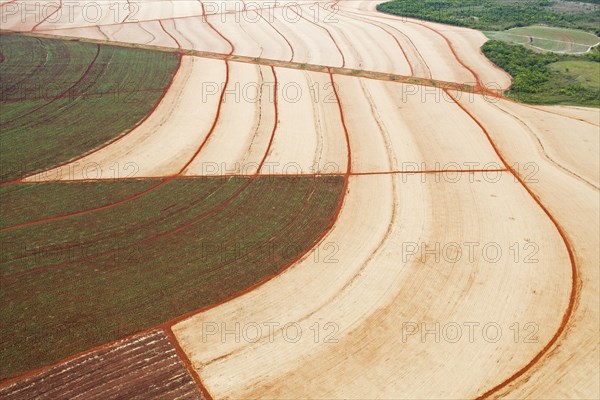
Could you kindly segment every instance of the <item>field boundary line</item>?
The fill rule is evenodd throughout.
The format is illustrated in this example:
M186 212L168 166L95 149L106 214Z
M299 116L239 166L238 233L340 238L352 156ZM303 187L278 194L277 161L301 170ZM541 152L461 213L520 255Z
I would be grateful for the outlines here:
M9 386L24 379L34 376L47 370L79 357L110 346L118 343L126 341L132 338L145 335L158 330L170 330L173 325L187 317L180 316L176 318L145 330L140 331L84 351L72 356L67 357L45 366L8 379L0 383L0 387ZM212 208L209 213L218 209L230 202L241 194L250 184L254 179L247 183L231 197L227 200ZM192 311L185 315L193 315L206 309L215 307L231 299L225 299L214 304L210 304L198 310ZM271 136L271 144L273 142L273 138L277 129L277 119L275 119L274 125ZM277 90L277 80L274 68L272 68L275 80L274 91L276 96ZM269 153L270 148L267 148L261 164L265 161ZM247 292L242 292L232 296L231 298L239 296ZM267 279L271 279L279 274L280 272L275 273L277 274ZM254 178L258 177L257 173ZM3 277L0 282L5 279ZM264 282L257 284L258 286ZM248 287L247 291L251 290ZM154 237L149 239L156 239Z
M491 105L506 115L507 115L521 126L534 138L538 145L545 159L554 165L559 169L588 186L597 191L600 190L600 188L593 183L589 181L584 177L576 173L552 158L548 153L542 141L538 135L529 124L516 114L505 109L496 104Z
M113 26L127 24L139 24L147 22L157 22L161 20L176 20L213 16L229 15L245 13L245 12L254 11L273 10L285 8L291 6L287 4L271 7L259 7L250 9L234 10L223 12L219 12L207 14L200 14L176 16L161 18L151 18L133 21L127 21L133 11L131 9L131 0L127 0L128 6L128 15L120 22L115 22L97 25L99 24L78 25L66 28L64 27L48 29L42 29L41 31L47 32L57 30L70 29L89 28ZM314 2L310 3L303 3L298 5L301 7L319 4L322 2ZM0 7L9 3L11 3L18 0L13 0L0 5ZM30 31L24 31L23 33L28 32L32 32ZM200 2L202 0L196 0ZM40 30L36 30L38 33Z
M434 32L444 39L453 55L459 64L469 71L473 76L476 81L475 91L480 90L486 86L482 83L481 79L477 73L459 57L459 56L451 41L444 35L436 29L425 24L420 22L412 21L407 20L407 22L421 26L426 28Z
M330 30L327 28L305 17L302 13L298 13L294 8L291 8L293 12L297 14L299 17L320 28L326 31L328 35L329 36L339 52L342 59L342 64L340 68L344 68L345 66L346 60L345 62L345 57L339 45L333 36Z
M211 126L209 130L207 135L192 156L173 178L182 174L192 163L196 159L198 155L210 140L212 135L215 130L218 123L222 108L223 101L230 81L230 70L229 63L227 59L225 59L225 79L223 87L221 91L217 108L216 113Z
M230 56L234 53L235 47L231 41L218 30L215 27L208 19L209 15L206 14L205 5L204 7L204 2L200 0L197 0L200 2L202 9L202 18L209 26L212 30L229 44L231 48L230 52L225 56Z
M186 363L187 357L183 359L179 351L180 346L177 342L173 343L173 337L166 328L154 327L137 333L136 333L102 344L92 347L86 350L73 355L69 356L45 366L29 371L21 375L3 380L0 384L0 388L7 388L11 386L35 377L51 369L76 360L93 354L100 351L109 349L114 346L125 343L134 339L141 338L157 333L161 333L165 335L175 351L179 360L183 363L186 369L189 369ZM188 371L201 393L206 396L207 400L213 400L212 396L208 392L202 383L197 381L197 376Z
M159 20L159 24L164 32L165 33L175 42L178 48L178 49L182 49L182 47L181 45L175 36L170 33L165 27L163 23L163 20Z
M470 83L461 83L381 72L357 69L335 67L323 65L276 60L257 57L234 55L232 50L229 54L191 50L181 50L171 47L148 45L143 45L113 41L108 42L104 40L84 38L78 38L33 32L24 32L24 33L0 30L0 34L20 34L35 37L42 37L48 39L78 41L86 43L95 43L120 47L152 50L211 59L223 59L228 58L229 61L246 63L258 65L273 66L281 68L298 69L311 72L326 73L331 70L333 74L413 85L441 89L450 89L467 93L488 95L500 98L505 98L502 94L504 90L499 93L495 89L478 88ZM230 41L213 27L214 30L225 40L233 46Z
M96 259L101 257L113 255L119 252L133 248L138 245L153 242L162 238L176 233L220 211L242 194L258 176L258 172L262 166L268 155L277 127L276 119L275 122L269 146L256 174L229 198L214 206L206 212L169 230L141 240L124 247L115 250L111 250L82 258L51 265L49 265L20 272L0 278L0 283L24 276L34 273L44 272L50 270L68 266L86 260ZM169 182L177 178L177 174L169 178L153 188L148 189L152 190ZM275 100L277 100L276 92L277 90L277 79L273 68L272 68L275 79L274 92L275 90ZM10 230L15 228L8 227L4 230ZM277 107L277 101L275 101L275 107ZM188 166L187 164L184 169Z
M146 194L165 185L169 182L168 177L161 177L162 181L159 184L134 195L116 202L91 209L67 214L21 224L1 229L0 233L12 230L44 223L57 221L71 217L108 209L123 204L141 197ZM158 106L162 101L172 84L181 66L182 57L179 57L179 62L177 67L173 74L172 78L169 84L150 112L146 116L127 132L113 139L99 147L73 160L64 163L51 169L61 168L69 164L76 162L109 146L121 139L133 131L150 117ZM0 186L11 184L29 184L23 180L30 177L34 177L42 171L12 181L0 183ZM49 183L47 182L30 182L33 183ZM0 282L4 279L1 277Z
M360 19L356 17L350 16L344 11L340 11L345 17L361 22L361 21L370 25L377 27L393 38L396 43L401 51L409 67L410 71L410 76L415 76L414 68L404 48L401 44L396 36L383 27L379 25L375 22L370 20L364 19Z
M213 400L213 398L203 384L200 377L198 373L194 368L191 361L183 349L180 345L175 335L171 329L167 327L161 329L167 337L173 347L177 353L178 357L185 366L187 370L189 375L191 376L199 390L206 399L207 400Z
M278 276L305 256L329 233L335 224L342 209L347 192L347 188L351 171L351 149L349 140L349 136L343 115L343 111L339 102L339 97L335 96L338 98L338 103L345 132L348 152L348 165L345 177L344 187L336 210L331 219L330 226L314 241L313 245L308 247L305 251L297 256L297 257L271 276L246 289L219 302L205 306L153 327L109 342L57 361L47 366L42 367L8 379L0 383L0 387L4 387L9 386L20 381L39 374L54 367L82 356L118 343L126 341L132 338L142 336L158 330L170 330L176 324L192 316L216 307L234 299L242 296L263 285ZM271 143L277 128L277 122L275 120ZM263 162L268 157L269 150L268 148L263 158ZM277 80L273 66L272 69L274 76L276 82ZM330 75L333 82L333 74ZM274 86L277 87L277 81Z
M600 127L600 125L583 119L552 111L544 109L538 107L549 107L554 106L558 107L563 106L569 107L568 105L554 104L545 105L543 104L533 104L521 103L507 97L503 100L511 102L515 104L524 106L530 108L534 110L543 112L548 113L553 115L570 119L591 125L595 127ZM600 111L597 107L584 107L584 108L592 110Z
M59 4L58 8L51 13L49 14L40 21L40 22L33 26L31 30L32 32L36 30L38 26L39 26L45 22L52 16L62 9L63 4L63 0L59 0Z
M410 43L412 48L418 56L423 64L427 70L429 76L425 79L432 79L431 69L425 60L418 48L410 37L399 29L385 22L381 21L377 21L370 18L369 19L370 15L365 15L356 13L349 10L344 10L345 13L354 15L358 18L359 16L364 21L368 20L374 23L379 23L384 25L394 30ZM374 18L378 18L378 16L373 16Z
M546 215L553 224L561 238L569 256L571 267L571 291L568 305L563 315L560 325L548 343L525 365L506 379L477 397L477 400L488 398L493 395L509 386L526 373L539 361L540 361L557 342L565 330L573 313L579 290L578 283L578 271L573 248L569 241L566 233L557 220L534 192L529 187L517 172L511 167L502 154L485 126L465 107L448 91L447 92L454 100L457 106L465 112L480 128L501 161Z
M450 169L428 170L418 170L412 171L406 170L351 172L350 176L389 175L415 175L432 174L455 173L478 173L507 172L510 170L503 168L492 168L488 169ZM145 177L130 177L118 178L96 179L72 179L24 182L18 181L10 184L12 185L38 185L52 183L79 183L102 182L127 181L140 181L163 180L174 176L147 176ZM347 174L343 172L311 172L309 173L296 173L292 174L278 173L271 173L259 174L260 177L278 177L282 178L291 177L333 177L338 176L342 177ZM235 178L251 178L255 174L217 174L207 175L183 174L174 177L177 179L212 179Z
M291 44L285 35L268 20L260 13L256 12L260 17L262 19L272 28L282 37L287 44L291 51L291 56L289 60L289 62L293 62L294 57L295 55L293 46Z

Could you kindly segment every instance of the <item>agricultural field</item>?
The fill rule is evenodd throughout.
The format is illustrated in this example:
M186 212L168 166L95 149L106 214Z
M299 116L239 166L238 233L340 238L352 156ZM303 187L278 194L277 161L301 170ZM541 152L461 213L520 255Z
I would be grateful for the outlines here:
M505 31L493 32L485 32L486 36L491 39L526 45L527 47L560 53L575 54L582 54L588 52L591 48L600 44L600 37L585 31L563 28L559 28L544 26L530 26L526 27L513 28Z
M506 96L516 100L534 104L566 104L600 107L600 86L597 78L600 73L600 62L592 57L600 53L590 53L585 56L563 55L533 51L523 46L493 40L484 44L482 50L486 56L496 64L510 73L514 78L511 88L505 92Z
M587 61L560 61L549 65L549 69L559 72L569 74L575 77L576 82L584 87L597 90L600 86L600 63Z
M157 104L165 92L177 68L178 57L172 54L151 52L144 50L126 50L110 46L2 34L0 38L0 51L5 57L5 61L0 64L2 108L0 146L2 165L2 181L10 181L69 161L121 135L136 126ZM115 170L112 177L121 172ZM92 114L95 118L86 118Z
M2 275L2 319L5 326L2 332L2 378L34 369L126 335L164 323L188 312L219 302L260 282L292 261L328 227L337 207L344 181L341 177L272 178L194 178L173 180L165 184L151 183L148 188L122 183L126 187L118 189L129 196L106 206L104 199L85 207L86 212L72 212L82 192L105 191L102 183L96 183L94 188L78 188L79 183L41 183L28 190L11 191L12 185L3 188L3 194L14 204L23 204L31 197L43 197L47 203L63 202L64 206L47 214L2 229L1 238L3 246ZM19 209L4 210L8 217ZM143 190L144 196L135 198Z
M183 363L179 360L175 349L163 332L153 332L146 335L132 338L75 358L31 378L0 389L1 398L14 400L26 398L38 398L42 397L63 398L76 396L112 398L125 395L129 398L139 398L142 392L144 396L159 399L167 399L180 398L202 400L207 398L197 388L193 379L187 372ZM158 386L152 383L158 381L168 382L168 384Z
M592 45L592 36L570 29L591 27L595 2L541 1L522 2L520 17L508 0L468 2L478 19L455 13L458 1L423 3L337 0L212 2L192 0L46 3L28 13L26 0L0 0L0 151L2 170L0 193L0 399L366 399L459 399L470 398L576 399L600 397L600 275L600 104L596 52L580 55L557 53ZM531 50L506 37L493 40L472 29L512 29L501 34L543 37L548 51ZM449 6L444 20L424 13ZM518 27L555 21L562 28Z

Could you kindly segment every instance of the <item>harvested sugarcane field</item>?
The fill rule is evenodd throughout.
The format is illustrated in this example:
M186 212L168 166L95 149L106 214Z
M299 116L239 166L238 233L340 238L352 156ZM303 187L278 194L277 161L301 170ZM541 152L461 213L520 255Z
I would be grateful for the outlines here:
M0 0L0 399L198 399L358 399L599 399L600 390L600 3L595 0L390 0Z

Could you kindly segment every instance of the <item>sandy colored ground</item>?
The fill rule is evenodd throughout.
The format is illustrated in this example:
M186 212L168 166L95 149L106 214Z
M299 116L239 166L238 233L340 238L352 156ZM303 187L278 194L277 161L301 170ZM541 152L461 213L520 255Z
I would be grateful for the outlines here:
M577 107L532 107L455 92L459 105L444 92L434 88L334 75L351 146L352 174L343 208L332 230L306 257L266 284L234 300L198 314L174 326L175 333L213 398L470 398L489 392L511 398L599 398L600 353L597 334L600 323L599 278L599 112ZM196 175L255 172L276 126L275 136L261 173L346 172L345 131L327 74L280 68L272 68L229 61L229 91L214 129L208 138L219 104L219 94L226 77L224 61L186 57L170 91L150 118L120 141L79 161L79 165L121 166L131 161L140 167L137 176ZM283 18L250 20L255 10L238 19L240 2L230 2L224 9L203 3L209 22L200 16L203 7L190 2L163 1L140 10L143 22L115 23L94 27L42 24L45 33L167 46L325 65L377 70L454 81L508 87L511 79L488 62L478 50L485 38L476 31L378 14L372 1L343 1L334 23L306 14L294 23ZM480 122L526 187L507 171L467 173L463 170L505 168L482 128L461 106ZM61 168L60 179L90 178L72 166ZM6 29L31 30L35 24L10 19ZM247 101L242 87L254 84L259 101ZM295 88L284 88L293 82L303 94L297 102L289 100ZM277 77L277 105L270 96ZM441 173L413 174L427 170L445 170ZM335 172L326 167L329 161L338 165ZM212 93L202 100L208 83ZM294 163L299 170L279 167ZM56 178L55 170L43 176Z
M120 176L134 168L133 177L151 177L177 174L191 159L208 134L215 118L219 101L219 94L222 89L226 71L224 61L205 59L194 57L183 57L182 64L169 91L149 118L118 141L88 156L59 168L31 176L27 181L93 179L99 175L104 176L118 167Z
M529 132L543 150L545 158L554 163L557 167L583 181L598 191L600 184L600 161L598 155L600 151L600 139L598 126L546 112L538 111L532 107L524 107L516 103L504 101L494 104L501 110L507 112L520 123L523 129ZM564 137L568 133L568 142Z
M335 255L336 262L328 263L312 254L273 281L246 295L175 326L176 334L210 392L217 398L468 398L499 382L538 352L539 343L548 340L560 323L560 314L548 313L548 309L565 309L570 288L562 284L570 275L568 256L550 222L524 190L508 174L495 184L478 174L463 174L457 183L445 179L437 183L432 175L424 184L420 176L364 176L351 179L348 196L337 224L320 245L321 250L329 243L339 250ZM476 261L470 263L465 254L456 262L457 254L451 251L436 262L435 255L410 257L407 245L430 246L467 242L496 243L506 251L498 262L485 262L478 253ZM442 327L461 326L470 322L498 324L504 332L496 343L475 335L471 344L464 331L457 343L451 332L442 333ZM507 250L512 241L537 243L541 249L534 264L513 261ZM540 327L536 343L515 342L510 325L532 323ZM432 333L421 339L421 332L402 338L412 324L434 330L440 323L439 344ZM278 323L280 327L271 338L265 324ZM236 323L240 324L240 337L236 340L235 334L221 335L226 329L235 332ZM259 342L255 338L255 324L261 326L263 336ZM325 336L334 332L337 343L326 341ZM313 330L318 322L320 338L316 341ZM207 335L215 325L219 328L217 334ZM285 330L280 328L289 323L299 324ZM297 326L302 336L295 343Z
M277 68L279 87L278 95L279 121L273 145L261 172L265 174L284 174L343 173L347 168L347 150L337 103L329 75L284 68Z
M470 29L439 24L408 18L402 18L376 12L375 7L378 2L369 1L359 2L350 1L340 3L342 10L360 15L360 18L390 25L410 37L425 59L425 63L429 66L435 79L466 83L478 81L484 86L490 89L508 88L511 83L511 77L504 71L498 68L481 53L480 48L488 39L481 32ZM434 52L430 44L426 46L426 42L437 43ZM422 38L428 33L428 38Z
M422 77L454 82L471 83L477 81L469 69L473 69L483 83L505 87L510 85L509 77L503 72L493 67L478 50L485 38L481 33L461 28L452 28L379 14L373 11L357 11L361 8L372 10L376 2L340 1L341 11L332 11L330 2L298 2L279 2L275 9L270 2L226 2L200 1L149 1L128 3L122 0L96 7L96 2L86 1L72 7L52 8L53 1L36 13L20 18L25 6L20 1L16 5L3 6L4 28L19 31L34 30L51 34L198 50L208 52L229 53L231 47L210 25L235 45L233 54L245 56L337 67L344 66L350 68Z
M188 175L200 175L205 176L231 174L238 174L251 175L255 173L266 152L273 129L275 114L274 100L275 92L274 77L270 68L256 65L230 62L230 92L225 95L220 117L214 131L205 147L197 156L184 173Z
M529 182L530 187L554 216L563 228L574 250L578 276L577 296L574 309L565 330L552 354L538 362L532 370L502 393L511 398L542 398L546 399L563 398L599 398L599 378L600 353L597 330L600 325L599 282L600 277L598 273L600 237L598 222L600 218L599 190L578 177L588 173L589 164L598 164L598 151L593 158L588 152L581 152L582 162L557 165L556 159L551 159L540 143L554 143L558 148L562 143L562 150L556 154L566 157L572 146L579 146L577 138L584 132L581 122L565 119L563 123L547 130L538 128L536 137L510 114L514 113L528 125L533 126L539 122L539 116L522 106L517 106L502 100L498 105L504 109L511 111L509 115L477 96L475 101L463 104L484 124L510 163L534 163L535 169L521 169L520 175ZM588 145L592 147L598 144L598 130L595 138Z
M344 54L347 67L358 69L395 73L406 76L410 75L410 68L406 58L391 34L376 26L365 23L349 15L339 13L332 15L322 9L316 10L304 8L304 12L309 20L318 21L318 24L329 29Z
M335 81L338 85L345 111L353 152L353 171L359 173L368 172L454 170L478 170L503 169L502 164L476 124L460 110L451 98L444 92L438 89L398 83L355 78L344 76L336 76ZM391 168L386 156L389 152L392 158Z
M273 129L276 100L278 107L278 120L274 141L260 174L277 174L343 173L347 167L345 140L337 103L329 74L277 67L277 97L270 67L229 61L229 79L217 124L206 143L183 173L192 176L235 174L253 175L264 155ZM346 121L354 148L353 161L355 173L406 172L471 170L495 170L504 168L478 127L443 90L429 87L335 75L334 81L346 109ZM181 92L170 91L152 116L124 138L91 155L61 168L36 175L28 180L79 179L95 179L97 166L105 172L116 165L132 163L137 166L136 177L157 176L170 176L178 173L191 158L210 130L224 83L223 71L207 71L211 65L224 64L220 61L187 57L173 85ZM386 155L388 151L392 154L392 164L387 162ZM187 112L197 118L182 118ZM115 174L97 174L108 179ZM462 92L463 97L473 96Z
M549 112L554 113L560 116L564 116L569 118L573 118L588 122L596 126L600 126L600 112L597 111L599 110L594 108L590 108L567 106L536 106L535 108L545 111Z

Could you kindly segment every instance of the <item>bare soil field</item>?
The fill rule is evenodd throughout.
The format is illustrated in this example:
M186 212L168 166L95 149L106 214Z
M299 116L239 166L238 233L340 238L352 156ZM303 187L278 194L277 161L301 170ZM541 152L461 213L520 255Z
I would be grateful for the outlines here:
M160 331L156 331L149 334L118 342L74 358L37 374L33 374L17 383L0 388L0 398L13 400L38 399L57 399L82 397L88 399L118 399L122 398L139 399L143 398L200 400L206 398L199 390L166 334ZM164 383L156 386L156 382Z
M255 291L176 325L174 331L204 383L215 398L397 398L427 398L438 396L453 398L477 397L483 389L499 383L535 355L541 343L548 341L561 321L561 315L547 312L548 308L562 310L568 304L570 287L560 284L570 279L569 257L557 232L525 190L506 173L498 183L487 182L481 174L461 174L459 183L435 182L435 175L430 175L423 184L420 176L363 176L350 179L349 193L336 226L321 243L333 243L340 249L333 264L308 256L281 275ZM434 252L436 244L456 244L450 252L456 252L462 242L497 243L503 248L517 237L539 244L535 263L516 262L506 254L495 262L485 261L478 252L476 262L468 259L466 252L436 259L435 254L423 255L421 245ZM455 329L455 323L464 329L469 322L479 322L478 336L486 323L499 324L504 334L490 342L480 335L472 344L466 334L442 333L442 329ZM516 323L540 327L535 340L515 343L510 326ZM260 340L255 337L254 323L262 327ZM240 326L240 336L224 334L225 330L233 331ZM276 327L272 336L265 327L270 324ZM543 265L548 275L535 273ZM470 379L461 379L467 369ZM314 339L316 326L321 338Z
M45 35L90 40L79 64L67 62L64 73L80 75L102 55L97 46L150 49L180 61L167 90L143 120L132 129L80 151L80 156L47 166L2 186L0 244L17 244L4 251L0 271L0 319L5 322L0 334L0 396L37 395L50 387L58 397L113 395L112 388L127 378L126 393L152 381L151 397L265 399L596 398L600 396L599 298L600 196L600 114L596 108L521 105L500 94L512 84L510 76L490 63L479 49L486 39L481 32L375 12L376 1L282 2L274 8L266 2L152 1L115 3L119 13L92 19L76 9L74 18L64 16L65 3L48 3L43 14L21 19L22 0L0 4L3 29ZM135 175L114 181L105 179L112 165L135 165ZM47 57L39 53L24 68L31 77L46 68ZM8 49L0 66L20 80L14 58L19 52ZM122 372L99 379L115 361ZM103 173L90 177L90 164ZM32 102L31 117L42 119ZM11 93L3 104L20 101ZM93 364L99 374L87 374Z
M597 153L581 152L582 162L567 164L562 157L567 156L571 146L577 146L577 134L582 131L582 122L570 120L570 129L566 132L559 126L536 131L541 136L536 138L532 131L540 119L527 108L502 101L497 106L476 97L476 101L465 105L487 128L509 163L522 166L529 162L536 166L535 175L531 176L532 170L516 170L523 179L529 179L529 187L555 218L573 249L574 276L570 307L564 311L566 317L561 330L557 332L556 341L561 345L545 357L539 357L539 362L530 372L519 377L498 393L519 398L593 398L597 396L600 353L596 333L599 322L598 274L600 235L597 221L600 216L597 180L587 181L583 179L589 166L598 163ZM562 144L561 150L555 153L562 158L552 159L541 144L548 140ZM598 135L586 144L593 149L598 147Z
M184 1L180 2L148 2L136 3L135 18L122 18L112 9L96 11L98 15L107 17L90 23L90 18L84 18L85 3L73 11L81 13L80 17L58 19L53 17L36 25L31 18L22 21L20 12L24 5L20 3L2 9L6 29L21 31L36 31L63 36L91 38L220 53L229 53L230 42L236 55L339 67L344 66L351 68L416 76L463 83L476 82L478 78L485 84L506 88L511 83L506 74L492 66L478 50L485 37L470 30L454 28L450 36L435 29L435 25L384 16L373 11L356 14L357 1L340 2L339 8L331 8L332 3L307 1L292 6L281 1L277 6L266 4L262 7L241 7L241 3L198 2ZM456 61L455 52L464 59ZM477 70L475 77L470 69ZM59 12L61 16L69 13Z

